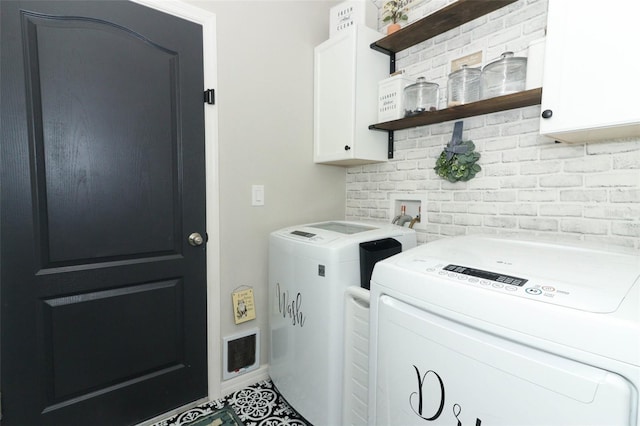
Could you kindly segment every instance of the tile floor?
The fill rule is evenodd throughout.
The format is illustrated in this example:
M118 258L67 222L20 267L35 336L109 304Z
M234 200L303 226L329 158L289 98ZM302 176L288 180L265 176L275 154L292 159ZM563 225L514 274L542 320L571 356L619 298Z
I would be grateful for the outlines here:
M246 426L312 426L291 407L278 392L270 380L265 380L240 390L218 400L204 404L154 424L153 426L178 426L185 425L226 405L230 405Z

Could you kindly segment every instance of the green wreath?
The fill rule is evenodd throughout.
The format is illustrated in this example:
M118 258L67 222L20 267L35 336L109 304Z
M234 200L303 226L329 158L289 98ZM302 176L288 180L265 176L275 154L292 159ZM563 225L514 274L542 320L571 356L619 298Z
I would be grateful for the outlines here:
M475 144L471 141L456 141L452 140L445 148L437 160L434 169L437 174L450 182L467 181L473 178L482 168L476 163L480 157L479 153L475 152Z

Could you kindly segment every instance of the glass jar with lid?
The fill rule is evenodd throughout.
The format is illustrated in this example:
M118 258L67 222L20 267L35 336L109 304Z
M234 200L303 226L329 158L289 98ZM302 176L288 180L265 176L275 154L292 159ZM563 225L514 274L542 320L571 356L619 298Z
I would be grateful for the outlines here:
M415 115L425 111L433 111L437 110L439 85L437 83L427 82L424 77L418 77L415 83L405 87L403 94L404 94L404 103L405 117Z
M478 101L480 98L480 88L481 70L478 68L471 68L464 64L462 68L449 74L447 88L447 106L450 107L465 104L471 102Z
M485 99L517 92L525 89L526 81L526 77L527 57L514 57L513 52L504 52L499 59L485 66L482 71L481 84L481 97Z

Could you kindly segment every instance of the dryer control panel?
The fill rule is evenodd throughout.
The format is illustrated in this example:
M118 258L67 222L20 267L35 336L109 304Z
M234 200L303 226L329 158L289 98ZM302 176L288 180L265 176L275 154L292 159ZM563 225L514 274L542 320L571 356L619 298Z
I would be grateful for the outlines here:
M504 273L498 269L493 270L477 265L464 264L460 262L453 263L440 259L411 256L405 257L397 262L398 267L415 271L437 277L438 281L444 281L481 288L542 302L593 312L612 312L616 310L623 299L609 292L603 286L578 286L571 283L561 282L548 277ZM431 282L436 285L436 280Z

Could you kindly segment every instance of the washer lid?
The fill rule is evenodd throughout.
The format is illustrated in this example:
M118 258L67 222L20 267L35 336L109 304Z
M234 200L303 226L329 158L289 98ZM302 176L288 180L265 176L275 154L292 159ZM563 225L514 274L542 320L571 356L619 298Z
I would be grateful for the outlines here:
M640 275L640 256L635 252L623 249L607 250L582 246L494 237L466 236L438 240L409 251L399 257L396 263L399 268L430 274L435 274L450 281L537 301L578 309L589 312L607 313L616 311ZM394 280L392 276L385 278L381 276L375 278L383 285L387 285Z

